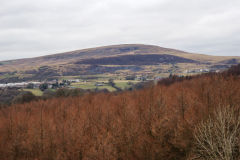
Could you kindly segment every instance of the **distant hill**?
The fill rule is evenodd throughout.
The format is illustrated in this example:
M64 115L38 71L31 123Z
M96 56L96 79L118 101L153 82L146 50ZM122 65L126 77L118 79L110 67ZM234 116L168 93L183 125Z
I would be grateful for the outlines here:
M110 74L123 73L127 72L129 74L142 74L151 73L155 74L168 73L182 73L187 70L205 68L214 70L227 68L232 65L240 62L240 57L234 57L212 56L200 54L194 54L174 49L165 48L151 45L133 44L124 44L122 45L115 45L79 50L68 52L33 58L13 60L0 62L0 82L9 82L33 80L40 80L53 79L64 76L70 76L94 74L104 74L108 73ZM138 67L138 73L134 68ZM213 66L219 66L217 67L211 67Z
M198 62L190 59L189 59L171 55L161 54L163 55L153 54L148 54L142 55L138 54L140 55L122 55L114 57L95 58L79 60L81 61L75 63L78 64L82 64L101 65L156 65L160 63L196 63Z

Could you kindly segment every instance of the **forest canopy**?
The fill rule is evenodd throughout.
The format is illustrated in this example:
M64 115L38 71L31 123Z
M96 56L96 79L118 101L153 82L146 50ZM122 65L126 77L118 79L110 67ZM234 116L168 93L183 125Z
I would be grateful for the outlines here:
M9 107L1 108L0 113L0 159L4 160L15 159L46 159L53 160L68 159L72 160L91 159L114 159L118 160L131 159L159 159L172 160L176 159L181 160L197 158L206 159L207 155L213 155L222 160L220 152L228 156L229 160L239 159L239 141L231 142L231 151L225 151L224 147L219 151L212 150L211 153L205 152L198 146L202 143L199 132L204 131L208 133L205 127L213 123L219 124L219 114L234 115L230 117L238 117L240 100L240 66L236 66L223 73L213 74L206 74L190 78L180 78L172 77L154 86L147 87L140 90L128 91L117 93L87 93L83 95L72 97L60 97L51 99L34 101L22 104L15 104ZM233 120L225 119L237 133L239 133L239 125ZM232 134L236 140L239 140L239 134Z

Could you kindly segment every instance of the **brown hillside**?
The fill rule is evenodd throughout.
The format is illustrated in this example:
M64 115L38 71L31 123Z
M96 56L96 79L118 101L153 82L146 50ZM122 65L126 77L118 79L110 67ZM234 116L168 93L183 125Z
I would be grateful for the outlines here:
M238 60L240 59L239 57L231 57L211 56L199 54L193 54L178 50L149 45L131 44L126 44L124 45L119 45L100 47L87 49L79 50L63 53L40 57L24 59L15 60L3 62L0 68L0 71L5 72L3 71L26 70L46 65L49 66L56 66L56 65L73 63L76 61L83 59L95 58L99 58L115 56L124 55L147 54L167 54L202 62L210 62L214 63L219 62L226 60L230 60L234 58Z
M232 65L240 62L240 57L222 57L188 53L183 51L156 46L135 44L125 44L123 45L118 45L101 47L86 49L40 57L0 62L0 83L18 82L27 81L40 81L56 79L74 76L91 75L105 75L107 74L125 77L130 74L149 76L153 78L156 77L163 77L169 74L185 75L189 70L191 74L199 73L199 70L206 70L214 72L219 70L223 70L228 68Z

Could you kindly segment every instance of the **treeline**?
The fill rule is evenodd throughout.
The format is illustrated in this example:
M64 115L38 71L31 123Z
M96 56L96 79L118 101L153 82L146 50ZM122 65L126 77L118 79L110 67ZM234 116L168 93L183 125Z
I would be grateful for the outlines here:
M43 91L43 95L41 96L35 96L32 92L28 91L23 91L19 88L15 87L11 87L7 88L0 88L0 107L5 107L9 106L13 104L20 104L27 103L33 101L45 100L60 97L68 97L81 96L87 93L106 93L110 92L106 89L97 89L99 88L94 89L90 89L86 90L78 88L73 89L65 87L66 88L59 88L54 91L51 89L46 88L42 89ZM136 90L141 89L150 85L153 85L152 82L142 82L140 83L134 84L129 88L126 90ZM115 85L115 84L111 78L108 84L112 86L112 87L116 89L115 93L116 92L122 92L123 90Z
M32 160L75 160L110 159L117 160L134 159L167 160L204 159L235 160L239 159L240 136L236 133L240 133L237 117L239 117L240 91L240 76L239 78L240 65L233 69L223 73L202 75L191 78L176 78L170 77L168 80L172 82L164 86L161 81L158 85L146 87L140 90L127 91L116 93L86 93L80 96L55 98L46 100L32 101L28 103L20 104L16 104L0 110L0 160L23 160L27 159ZM225 146L228 147L225 151Z
M3 106L10 105L15 97L19 95L20 93L20 91L14 88L0 88L0 107Z
M2 88L4 89L0 89L0 107L7 107L13 104L20 104L27 103L32 101L36 101L50 99L56 97L63 97L76 96L80 96L91 91L79 89L70 89L64 88L58 89L55 91L53 91L49 89L47 89L44 91L42 96L35 96L32 92L28 91L22 91L18 88ZM101 92L106 92L106 90L102 91ZM100 92L100 91L95 90L97 91L95 92Z

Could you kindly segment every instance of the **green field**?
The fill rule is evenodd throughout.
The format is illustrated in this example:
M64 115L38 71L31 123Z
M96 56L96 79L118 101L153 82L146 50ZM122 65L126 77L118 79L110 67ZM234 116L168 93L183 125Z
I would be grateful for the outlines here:
M97 89L101 90L102 89L106 89L111 92L114 91L116 91L116 89L108 84L108 80L94 80L90 81L84 82L73 83L72 82L71 87L75 88L79 88L87 90L88 89L92 90ZM133 81L119 80L115 80L114 82L116 85L116 87L123 89L129 88L134 84L138 83L138 81ZM102 86L96 86L96 83L103 83Z
M138 83L138 81L128 81L122 80L124 81L115 81L116 86L124 90L125 89L129 88L134 84Z
M97 87L93 84L95 83L88 82L84 83L85 82L81 82L77 83L72 83L71 86L75 88L79 88L87 90L88 89L94 89Z
M116 91L116 89L108 84L108 80L91 80L93 81L80 82L76 83L72 83L69 88L80 88L86 90L94 90L96 89L101 90L106 89L111 92ZM115 80L114 82L116 85L116 87L121 88L123 90L129 88L134 84L138 83L138 81L134 81L120 80ZM42 96L43 94L43 92L39 89L23 89L23 91L27 91L31 92L36 96ZM96 86L96 83L102 83L102 86ZM51 89L49 90L55 91L55 89Z
M39 89L23 89L23 91L27 91L31 92L36 96L42 96L43 94L43 92Z
M98 86L97 89L101 90L106 89L111 92L116 91L116 89L110 86Z

